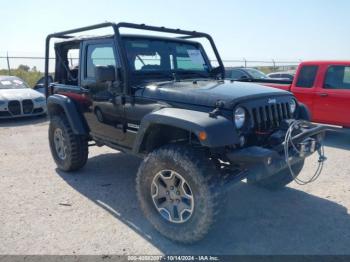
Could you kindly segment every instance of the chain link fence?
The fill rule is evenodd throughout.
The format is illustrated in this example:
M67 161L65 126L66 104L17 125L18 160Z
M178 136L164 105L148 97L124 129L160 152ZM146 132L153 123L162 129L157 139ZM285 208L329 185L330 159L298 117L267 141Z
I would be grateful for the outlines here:
M44 66L44 57L38 56L15 56L8 54L0 56L0 75L14 75L19 77L25 80L30 86L34 86L37 80L43 76ZM245 67L250 67L258 69L266 73L274 72L279 71L287 71L296 69L301 60L290 61L274 60L275 59L267 60L252 60L243 58L241 59L224 59L223 61L226 68ZM49 65L50 71L54 69L55 58L53 56L49 61ZM75 58L69 57L69 63L73 65L73 64L77 64L78 60L79 59ZM213 60L211 61L214 66L217 65L217 61Z

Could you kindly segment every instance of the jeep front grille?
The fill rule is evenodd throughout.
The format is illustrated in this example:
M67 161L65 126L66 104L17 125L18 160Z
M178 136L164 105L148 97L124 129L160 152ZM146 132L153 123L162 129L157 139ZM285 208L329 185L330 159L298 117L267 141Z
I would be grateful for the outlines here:
M254 129L259 130L270 130L274 128L277 128L283 120L291 118L291 114L289 106L289 103L278 103L276 104L271 104L264 106L257 107L252 109L252 120L254 125Z

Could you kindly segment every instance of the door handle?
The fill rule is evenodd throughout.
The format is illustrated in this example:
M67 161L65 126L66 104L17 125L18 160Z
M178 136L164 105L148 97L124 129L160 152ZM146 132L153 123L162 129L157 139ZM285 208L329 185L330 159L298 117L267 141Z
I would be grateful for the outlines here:
M318 96L323 97L327 97L329 95L326 93L318 93Z

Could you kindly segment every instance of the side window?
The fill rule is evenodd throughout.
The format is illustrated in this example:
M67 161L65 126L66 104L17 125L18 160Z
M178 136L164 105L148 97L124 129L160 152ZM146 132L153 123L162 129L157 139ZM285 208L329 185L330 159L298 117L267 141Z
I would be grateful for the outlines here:
M85 76L89 78L95 78L95 67L99 65L100 66L106 66L110 65L114 66L116 65L115 61L115 57L113 47L111 44L90 44L92 45L88 45L87 51L86 68Z
M280 78L280 74L272 74L271 73L270 78Z
M350 66L330 66L327 71L325 79L324 88L329 89L350 89Z
M245 76L247 75L242 72L237 70L233 70L232 72L231 70L231 78L235 80L239 80L240 79L244 76Z
M318 69L318 66L311 65L307 65L302 67L299 73L298 79L296 85L298 87L306 88L310 88L313 87L317 73Z
M67 53L68 65L70 70L78 69L79 67L80 54L80 49L69 49Z
M282 74L281 76L282 78L286 78L292 80L293 78L293 76L289 74Z

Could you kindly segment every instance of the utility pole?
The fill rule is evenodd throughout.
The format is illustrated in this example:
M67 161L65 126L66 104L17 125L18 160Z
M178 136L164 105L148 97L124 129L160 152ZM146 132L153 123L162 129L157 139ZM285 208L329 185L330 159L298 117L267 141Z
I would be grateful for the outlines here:
M7 62L8 70L8 74L11 75L11 72L9 60L8 51L7 53Z

